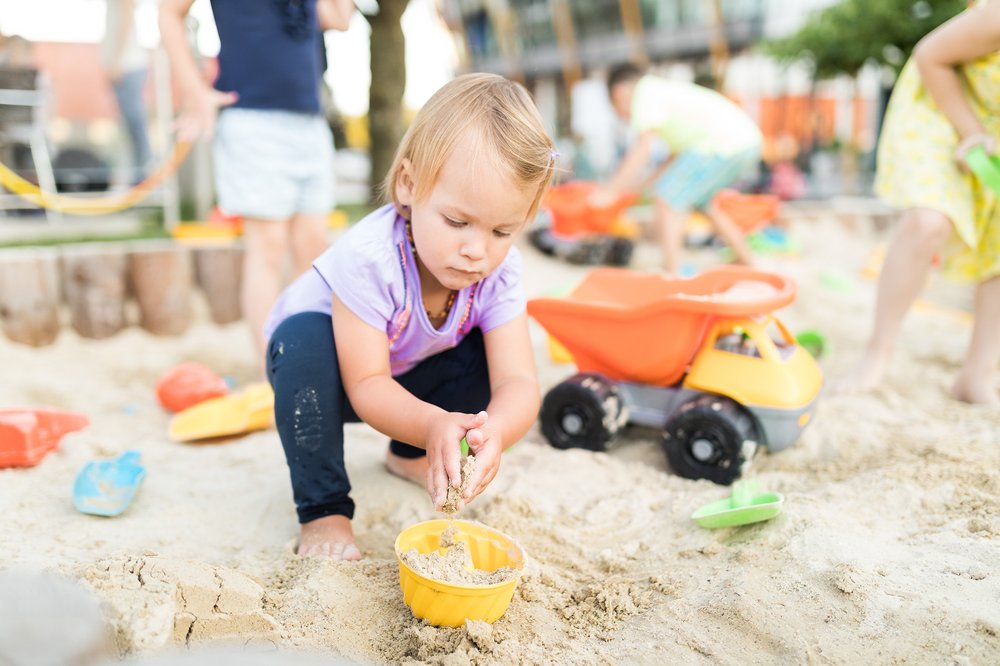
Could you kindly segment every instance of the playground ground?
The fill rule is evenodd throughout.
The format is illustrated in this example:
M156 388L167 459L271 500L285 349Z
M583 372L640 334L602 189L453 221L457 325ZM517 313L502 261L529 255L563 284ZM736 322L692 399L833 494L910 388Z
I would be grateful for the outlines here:
M631 431L607 454L553 450L535 429L507 454L493 486L462 513L516 537L530 557L509 612L495 624L440 630L413 619L400 596L392 545L400 529L434 515L425 492L382 469L385 438L362 424L347 426L347 456L358 509L355 526L364 561L347 563L300 559L291 552L297 529L283 454L273 429L226 443L194 446L171 443L166 436L168 419L151 390L162 372L183 361L200 361L242 385L255 379L247 332L239 325L216 327L203 318L180 338L155 338L133 327L106 341L85 341L67 329L51 347L31 349L0 340L0 405L44 405L85 412L93 422L33 469L0 471L0 565L52 570L80 581L100 598L119 653L152 654L186 643L195 648L220 639L252 647L308 650L374 663L996 663L1000 643L1000 411L953 402L946 393L969 339L969 290L934 281L908 319L887 385L871 393L822 396L815 419L796 446L777 455L759 455L749 473L767 489L785 494L785 511L771 522L710 532L690 522L693 509L727 495L724 488L671 475L653 431ZM857 359L868 331L875 298L869 260L886 235L863 221L853 228L825 213L791 220L801 256L761 256L760 266L788 273L799 282L798 301L781 315L793 331L821 330L830 345L821 363L828 379L836 379ZM74 476L85 462L130 448L142 451L149 475L127 514L111 520L77 514L69 496ZM529 296L572 284L587 270L542 256L523 243ZM533 327L543 391L573 372L548 360L542 329ZM642 246L632 266L653 270L659 257L651 246ZM689 254L701 267L718 260L712 250Z

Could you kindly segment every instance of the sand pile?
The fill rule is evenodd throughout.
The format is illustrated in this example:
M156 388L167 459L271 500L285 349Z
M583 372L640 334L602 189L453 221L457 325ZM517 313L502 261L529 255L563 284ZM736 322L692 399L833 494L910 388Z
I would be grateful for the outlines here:
M400 594L393 541L401 529L436 515L423 489L385 473L382 461L387 439L363 425L347 426L346 450L357 509L355 527L364 560L347 564L297 558L291 551L297 529L284 457L275 433L267 430L226 444L180 445L166 440L167 416L156 403L152 388L161 372L185 360L200 361L243 385L256 377L245 330L200 323L180 338L155 338L134 329L100 342L81 340L67 330L51 348L29 349L0 341L0 405L46 405L89 413L92 427L70 437L36 469L0 471L0 567L18 565L60 572L82 582L100 598L120 654L147 654L222 640L285 650L308 649L364 662L450 664L523 663L809 663L995 663L1000 648L1000 412L956 403L944 397L967 344L969 291L934 283L906 324L887 386L870 394L822 397L815 420L797 445L781 454L757 456L750 472L764 489L785 494L785 511L771 522L719 531L702 530L688 519L694 508L727 495L727 489L670 475L655 431L629 430L608 454L552 450L535 430L506 454L497 480L458 516L501 530L521 542L529 557L509 611L494 626L471 622L459 629L436 629L413 619ZM763 267L786 272L798 281L799 300L781 315L792 330L819 329L831 344L823 369L835 377L857 358L869 326L875 288L858 275L882 235L815 218L792 227L809 259L766 258ZM69 499L72 480L85 461L139 448L149 473L132 507L118 519L79 515ZM573 284L583 272L524 248L530 296ZM533 330L543 389L570 375L573 369L548 362L543 332ZM640 246L635 266L655 266L656 249ZM692 256L703 265L716 259L705 252Z

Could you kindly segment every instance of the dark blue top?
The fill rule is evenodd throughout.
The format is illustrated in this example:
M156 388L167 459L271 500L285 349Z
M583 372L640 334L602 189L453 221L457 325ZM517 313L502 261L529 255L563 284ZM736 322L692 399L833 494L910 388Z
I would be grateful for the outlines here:
M234 106L238 108L271 109L310 113L320 113L318 89L321 73L317 41L321 39L316 14L316 0L210 0L220 40L219 66L220 72L214 87L221 91L236 91L240 97Z

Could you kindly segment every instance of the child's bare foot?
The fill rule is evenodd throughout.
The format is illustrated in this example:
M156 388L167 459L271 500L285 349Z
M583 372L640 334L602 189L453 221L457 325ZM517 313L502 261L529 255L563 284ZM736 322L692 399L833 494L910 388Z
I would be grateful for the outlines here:
M404 479L405 479L413 482L426 489L428 464L426 456L421 456L417 458L405 458L395 455L390 450L386 452L385 466L389 472Z
M969 403L990 406L1000 406L1000 396L994 386L993 377L978 378L964 372L960 372L953 385L951 391L952 396L957 400Z
M871 390L881 384L887 369L889 358L889 354L879 354L868 352L857 364L852 370L836 382L833 390L834 394L846 394Z
M361 554L356 545L350 519L341 515L333 515L320 518L301 525L301 530L297 554L304 557L314 557L329 558L335 560L353 561L361 559Z

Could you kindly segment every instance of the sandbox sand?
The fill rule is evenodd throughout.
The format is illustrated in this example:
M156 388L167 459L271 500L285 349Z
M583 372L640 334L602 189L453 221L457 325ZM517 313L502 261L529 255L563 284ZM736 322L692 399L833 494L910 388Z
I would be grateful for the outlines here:
M364 559L357 564L301 559L292 550L297 528L283 452L273 429L224 444L182 445L167 441L168 416L155 401L153 386L160 373L185 360L201 361L242 385L256 378L247 333L241 326L215 327L203 319L180 338L155 338L134 328L105 341L86 341L66 329L54 346L35 350L0 341L0 406L43 405L86 412L93 421L32 470L0 470L0 566L50 570L80 581L100 598L120 655L154 655L179 645L202 646L222 639L246 646L317 652L362 662L451 664L520 663L998 663L1000 646L1000 411L960 404L945 397L969 337L969 290L935 283L907 321L887 386L867 394L823 397L813 423L796 446L779 454L758 456L750 473L764 489L785 494L785 511L770 523L713 531L698 528L688 517L695 508L727 495L723 488L670 475L655 431L631 430L606 454L551 449L536 429L506 454L500 472L486 493L458 514L508 533L524 547L528 561L508 613L492 626L475 621L457 629L437 629L412 618L400 595L393 541L402 528L436 516L425 491L384 471L386 438L364 425L348 425L346 449L357 508L355 528ZM819 329L831 345L823 370L836 378L857 358L869 326L875 286L859 274L883 234L821 218L795 220L792 229L808 259L765 258L762 267L787 272L799 282L798 301L781 314L792 330ZM141 450L149 474L132 507L120 518L104 519L78 514L72 506L70 488L76 472L89 460L118 454L129 447ZM584 271L523 248L530 296L575 284ZM532 325L543 390L572 373L572 367L549 362L541 329ZM637 249L635 268L655 268L656 251L647 245ZM704 251L688 255L703 266L716 258Z

